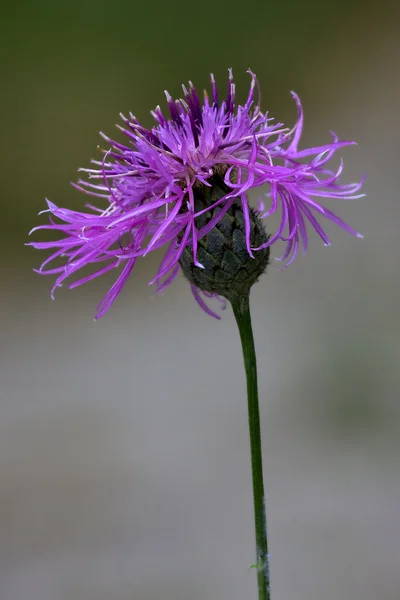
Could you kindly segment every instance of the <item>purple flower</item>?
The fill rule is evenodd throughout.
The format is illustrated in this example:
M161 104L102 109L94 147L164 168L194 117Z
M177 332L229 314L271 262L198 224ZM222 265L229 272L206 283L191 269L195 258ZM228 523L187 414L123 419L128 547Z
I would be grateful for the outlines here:
M319 198L354 199L364 196L358 192L364 182L341 185L339 179L343 167L342 162L335 173L325 166L337 150L354 142L338 140L335 134L331 143L302 150L298 149L303 126L303 112L299 97L292 92L297 108L298 116L296 125L290 130L261 111L259 103L255 98L256 77L250 70L251 80L250 90L245 105L236 105L233 78L230 69L227 98L221 102L214 79L211 75L211 99L205 91L202 104L192 82L188 90L183 86L184 98L176 101L166 92L170 118L165 117L159 106L152 113L156 123L151 130L144 128L131 113L128 118L120 114L125 126L120 128L127 138L126 146L100 134L110 144L101 161L92 161L96 168L83 169L89 181L79 180L75 187L87 194L101 199L101 208L88 204L86 213L60 208L47 200L50 223L33 229L48 229L60 231L64 237L54 241L30 243L34 248L54 250L37 272L57 275L52 292L66 279L88 265L98 264L98 270L70 284L71 289L115 268L120 268L119 276L98 307L97 319L106 312L122 289L138 258L162 247L167 251L152 282L161 290L170 284L179 272L181 256L186 247L190 247L194 265L203 268L198 259L198 242L210 232L234 203L238 203L243 211L246 248L250 256L280 240L286 241L285 253L279 258L289 265L295 257L301 244L305 252L308 244L307 222L328 246L330 242L317 217L321 216L335 223L353 235L363 237L320 203ZM247 195L249 191L267 184L269 208L259 205L261 219L280 211L280 223L276 231L259 247L252 247L250 240L251 218ZM220 175L226 193L216 199L210 208L221 207L205 225L200 226L201 217L209 208L198 210L195 205L195 190L209 188L216 173ZM203 292L192 285L192 289L199 304L211 314L202 297ZM48 264L59 257L65 258L64 265L45 269Z

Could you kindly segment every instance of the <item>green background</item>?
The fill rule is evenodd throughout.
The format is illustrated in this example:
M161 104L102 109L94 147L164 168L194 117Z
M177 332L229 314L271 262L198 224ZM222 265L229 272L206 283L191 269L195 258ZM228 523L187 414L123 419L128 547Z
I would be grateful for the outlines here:
M351 80L376 57L378 38L383 27L396 27L394 4L391 17L387 9L374 11L363 3L278 2L248 1L187 3L183 2L95 2L87 1L60 3L39 1L8 4L3 10L1 22L2 78L1 111L3 144L2 187L5 200L5 235L16 251L21 250L20 236L31 224L35 214L43 205L43 197L48 196L59 203L82 202L68 186L68 180L76 178L76 167L86 165L100 142L98 130L111 132L120 112L131 110L147 125L151 124L150 110L157 104L164 102L164 88L179 96L181 83L193 80L199 89L208 84L210 71L214 73L220 86L225 88L228 67L233 67L239 96L244 98L248 84L247 68L251 67L262 83L264 107L278 118L295 120L289 90L294 89L301 97L310 116L321 101L331 117L324 130L338 126L336 99L345 102ZM349 126L343 135L352 136L353 132ZM309 118L309 130L316 124ZM359 103L365 100L360 92Z

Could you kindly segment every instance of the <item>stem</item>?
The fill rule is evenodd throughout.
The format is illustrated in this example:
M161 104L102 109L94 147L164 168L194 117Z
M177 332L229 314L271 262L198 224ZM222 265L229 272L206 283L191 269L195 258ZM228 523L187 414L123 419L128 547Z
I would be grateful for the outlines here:
M230 299L239 330L242 346L247 383L249 430L250 434L251 459L254 503L255 527L258 587L259 593L259 600L270 600L269 566L268 559L268 550L263 477L260 424L258 396L256 356L250 315L249 294L245 294Z

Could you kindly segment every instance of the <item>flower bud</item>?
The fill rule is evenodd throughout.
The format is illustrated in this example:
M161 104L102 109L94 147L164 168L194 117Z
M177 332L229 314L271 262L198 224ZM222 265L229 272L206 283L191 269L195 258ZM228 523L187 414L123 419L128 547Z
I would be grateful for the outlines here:
M254 252L254 258L250 256L246 245L245 220L241 201L239 197L217 222L210 232L198 240L197 255L197 262L201 264L204 268L194 265L193 247L187 244L180 258L180 264L185 277L198 288L206 292L219 295L229 299L235 296L248 294L251 287L266 270L269 258L269 247ZM195 219L198 231L208 224L222 209L221 205L213 206L216 202L230 191L219 175L214 175L211 187L203 186L195 191L195 209L196 213L210 207L209 211L205 212ZM249 209L250 225L250 248L259 247L267 241L268 237L261 219L254 209Z

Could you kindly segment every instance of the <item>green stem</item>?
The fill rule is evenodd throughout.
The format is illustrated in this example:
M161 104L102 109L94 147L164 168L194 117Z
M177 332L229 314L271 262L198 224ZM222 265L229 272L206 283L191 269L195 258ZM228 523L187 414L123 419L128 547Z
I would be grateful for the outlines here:
M250 438L252 473L254 504L256 548L257 559L256 563L258 580L259 600L270 600L269 568L264 489L262 466L262 458L258 394L256 356L251 320L249 301L249 294L230 299L239 330L242 346L247 381L248 411Z

